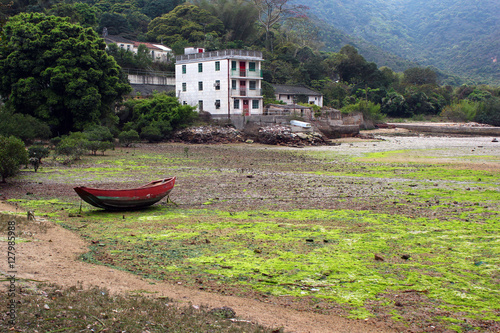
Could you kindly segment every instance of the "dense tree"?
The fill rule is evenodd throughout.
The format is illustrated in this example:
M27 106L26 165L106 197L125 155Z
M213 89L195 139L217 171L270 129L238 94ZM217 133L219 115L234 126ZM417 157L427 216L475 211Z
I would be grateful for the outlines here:
M6 182L6 178L16 175L19 171L19 166L28 163L28 153L23 142L19 139L13 136L5 137L0 135L0 175L2 178L1 182Z
M253 35L255 28L255 24L258 17L258 13L256 8L252 3L245 0L198 0L193 3L203 9L208 11L214 16L220 19L224 26L226 41L247 40Z
M145 1L145 5L142 9L142 12L152 19L153 19L169 12L179 5L185 2L184 0L151 0Z
M302 16L292 17L286 20L286 21L281 28L283 36L287 41L296 43L301 47L310 47L314 49L321 49L324 45L321 41L319 34L320 29L318 25L314 21L308 17Z
M51 131L49 126L41 120L37 119L32 116L18 113L9 112L5 107L0 110L0 135L9 136L14 136L22 140L27 143L33 142L37 139L48 139L51 135Z
M220 36L223 32L224 27L222 22L216 17L212 15L207 11L193 5L180 5L169 13L156 18L149 24L147 36L151 40L161 41L166 44L170 45L180 41L187 41L193 43L198 43L204 41L207 35L211 35Z
M429 67L424 68L418 67L413 67L404 71L403 83L410 84L418 85L433 84L433 85L437 84L437 74L434 70Z
M101 17L98 31L102 31L105 27L109 35L117 35L131 33L132 31L130 25L124 14L109 12L105 12Z
M78 2L72 3L61 3L56 4L46 12L49 15L64 17L68 17L72 23L77 23L85 27L91 27L96 28L98 23L98 16L100 15L100 11L96 8L89 5L85 3Z
M486 100L488 101L481 102L478 108L476 115L474 119L477 122L483 123L490 124L494 126L500 126L500 98L497 97Z
M381 111L385 114L391 117L408 117L412 115L405 100L404 96L400 94L395 91L390 91L382 100L381 107Z
M9 106L19 113L30 115L46 122L53 127L53 133L65 133L77 129L82 129L88 124L96 123L113 113L114 103L131 90L130 86L120 75L120 70L115 60L105 52L105 44L92 29L70 23L69 19L33 13L31 14L20 14L10 19L4 28L8 39L6 47L0 51L0 70L3 74L0 94Z
M374 88L384 86L388 83L384 75L377 67L375 63L371 62L367 62L363 56L359 54L356 48L350 45L344 45L332 63L341 81L344 81L353 84L357 84L361 86L365 86L368 85Z
M9 5L2 2L0 2L0 47L2 47L5 43L5 34L3 30L3 27L5 23L7 15L4 13Z
M307 6L295 4L288 0L252 0L258 12L258 21L265 31L266 39L266 47L273 52L273 48L274 48L270 32L272 27L289 15L302 15L307 8Z

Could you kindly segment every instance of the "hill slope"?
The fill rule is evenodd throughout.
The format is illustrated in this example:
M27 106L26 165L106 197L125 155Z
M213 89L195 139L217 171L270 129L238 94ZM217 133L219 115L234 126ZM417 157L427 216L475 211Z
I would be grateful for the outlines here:
M297 0L296 2L309 6L311 14L315 15L325 23L325 29L330 30L329 24L344 32L374 45L382 50L424 66L434 66L446 72L467 78L478 83L491 83L500 84L500 22L500 7L497 0L470 1L463 0L353 0L348 2L340 0ZM328 38L325 38L326 46L332 46Z

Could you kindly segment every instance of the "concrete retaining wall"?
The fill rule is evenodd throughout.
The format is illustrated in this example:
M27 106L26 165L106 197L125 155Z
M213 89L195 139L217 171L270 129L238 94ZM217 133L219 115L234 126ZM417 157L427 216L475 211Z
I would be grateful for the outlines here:
M257 115L247 116L231 115L230 121L226 116L220 116L212 115L212 119L217 122L222 123L227 123L228 121L234 125L238 130L243 130L248 123L252 123L261 126L269 126L279 124L283 124L290 125L289 121L289 117L285 116L273 115Z
M388 125L407 129L418 132L432 133L437 134L450 134L473 135L492 136L496 136L500 137L500 127L475 127L463 125L456 125L452 124L448 125L431 125L409 124L392 123L388 124Z

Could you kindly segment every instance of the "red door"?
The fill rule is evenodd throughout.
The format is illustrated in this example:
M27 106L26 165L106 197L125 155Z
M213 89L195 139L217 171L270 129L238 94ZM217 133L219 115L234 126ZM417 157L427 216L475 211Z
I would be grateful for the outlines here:
M249 101L250 100L243 100L243 114L246 116L250 116Z
M246 62L240 61L240 76L245 77L246 75Z

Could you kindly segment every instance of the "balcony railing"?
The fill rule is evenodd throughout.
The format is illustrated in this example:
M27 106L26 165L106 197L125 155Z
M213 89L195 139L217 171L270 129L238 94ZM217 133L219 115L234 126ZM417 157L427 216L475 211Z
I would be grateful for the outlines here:
M262 70L251 70L235 69L231 69L230 72L231 77L239 77L258 78L262 78Z
M122 71L128 75L132 75L151 76L159 76L170 77L175 78L175 72L156 71L152 71L136 69L126 68L122 68Z
M260 89L231 89L231 96L236 97L262 97L262 90Z
M182 55L176 56L176 60L177 62L181 61L197 59L205 59L225 57L250 57L262 59L263 54L261 51L241 50L232 49L230 50L225 50L197 53Z

